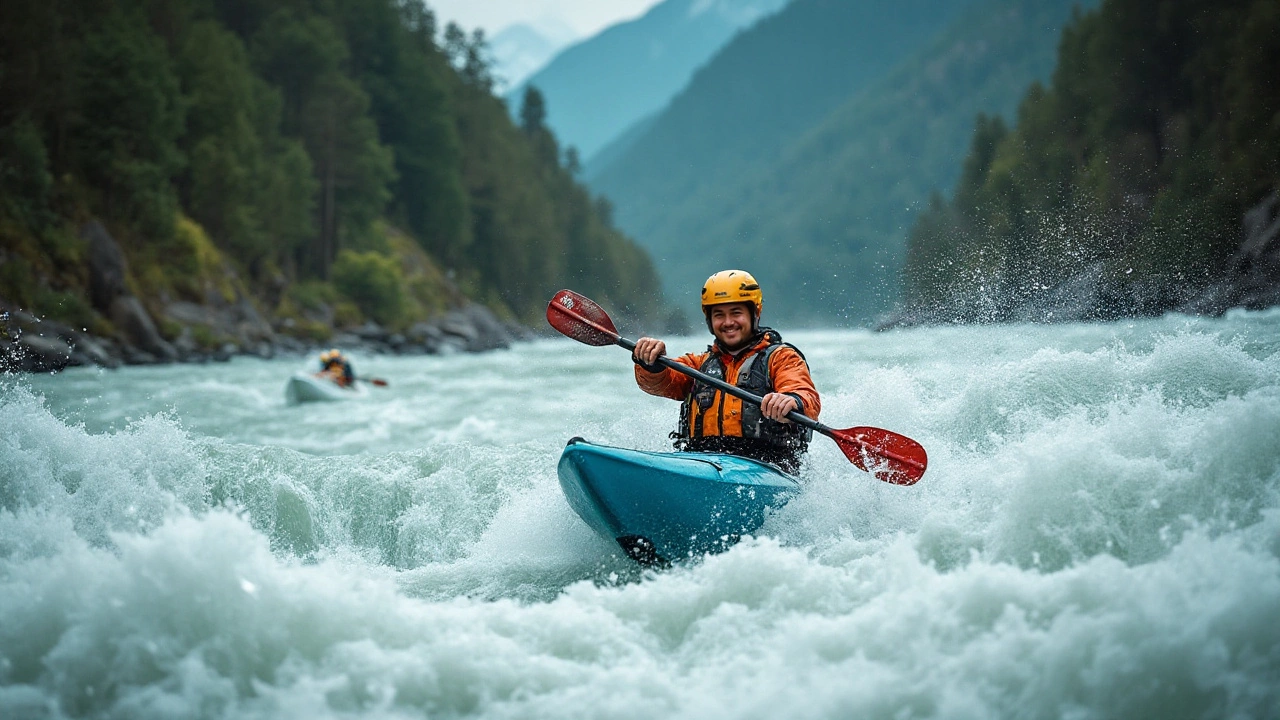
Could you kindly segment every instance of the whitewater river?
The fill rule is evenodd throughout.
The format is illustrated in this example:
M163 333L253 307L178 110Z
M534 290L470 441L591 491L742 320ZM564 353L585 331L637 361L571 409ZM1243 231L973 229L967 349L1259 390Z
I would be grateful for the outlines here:
M484 355L354 358L357 372L390 382L353 402L287 406L284 380L315 358L0 377L0 718L215 718L1248 718L1280 718L1280 310L1205 321L1181 317L1100 325L933 328L878 334L853 330L786 334L806 352L824 397L823 420L834 428L874 424L917 438L930 452L929 473L913 488L890 486L856 470L826 438L815 438L802 493L732 551L658 571L642 571L578 520L563 499L554 471L561 447L574 435L613 445L665 450L678 406L636 390L625 351L547 339ZM679 352L702 348L701 338L670 341Z

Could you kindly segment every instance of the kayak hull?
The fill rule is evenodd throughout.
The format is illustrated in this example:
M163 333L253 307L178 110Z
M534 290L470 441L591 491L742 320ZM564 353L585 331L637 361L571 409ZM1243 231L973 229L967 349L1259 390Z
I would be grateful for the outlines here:
M307 402L327 402L348 400L362 395L364 390L357 385L350 388L343 388L331 381L308 374L299 372L292 376L287 382L285 391L286 401L290 404L295 404Z
M565 447L558 465L559 483L571 507L595 532L618 543L629 556L645 565L658 565L724 550L762 525L769 509L781 506L799 491L799 482L772 465L732 455L713 453L659 453L600 446L575 437Z

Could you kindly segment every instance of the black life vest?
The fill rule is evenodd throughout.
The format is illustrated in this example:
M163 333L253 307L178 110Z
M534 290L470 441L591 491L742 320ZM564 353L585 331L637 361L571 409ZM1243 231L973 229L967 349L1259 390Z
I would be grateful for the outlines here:
M780 423L764 417L758 405L742 402L742 437L798 452L805 452L812 436L811 429L796 423ZM780 334L770 328L761 328L769 345L745 359L738 372L736 386L758 396L763 396L774 391L769 369L772 354L781 347L789 347L805 360L798 348L782 341ZM703 437L703 415L713 404L720 391L710 385L695 380L693 389L681 404L679 429L672 439L685 440ZM725 368L714 346L708 346L708 354L700 368L701 372L721 380L725 378ZM696 402L699 410L691 423L692 406Z

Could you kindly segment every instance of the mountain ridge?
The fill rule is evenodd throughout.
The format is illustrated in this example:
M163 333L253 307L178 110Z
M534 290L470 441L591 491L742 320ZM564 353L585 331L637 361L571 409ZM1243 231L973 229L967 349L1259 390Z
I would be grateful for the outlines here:
M652 254L670 298L687 307L699 281L718 266L768 267L774 286L789 289L773 295L772 311L796 323L868 322L894 304L907 225L934 189L947 188L957 175L974 115L983 111L1011 112L1027 83L1050 72L1060 24L1070 15L1071 0L986 0L955 5L956 15L888 68L767 149L753 148L754 163L742 159L749 150L739 150L733 164L698 173L688 173L689 149L659 155L652 135L629 148L634 161L618 160L612 169L588 174L588 181L615 204L617 223ZM754 34L764 34L802 8L802 0L740 36L699 74L708 73ZM696 78L667 111L701 88ZM811 0L808 8L816 18L823 5ZM707 267L689 265L688 256L699 256ZM759 106L778 101L775 93L758 101ZM655 120L672 126L670 117Z
M786 5L789 0L664 0L638 18L611 27L558 53L546 66L506 94L510 107L518 109L525 87L536 86L547 100L547 122L565 146L574 146L586 160L638 120L660 109L684 86L695 70L744 27Z

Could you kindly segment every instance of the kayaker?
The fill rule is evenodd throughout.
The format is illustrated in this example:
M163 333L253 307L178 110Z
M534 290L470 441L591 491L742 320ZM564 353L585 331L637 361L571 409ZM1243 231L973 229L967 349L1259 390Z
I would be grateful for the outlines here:
M686 354L674 360L764 398L759 408L655 363L667 352L664 341L647 337L638 340L632 356L638 385L649 394L682 401L679 429L671 434L679 451L726 452L773 463L789 473L796 473L811 438L811 431L785 418L793 410L817 420L821 401L801 351L782 340L779 332L761 325L762 289L751 274L740 270L727 270L711 275L702 288L701 304L707 325L715 340L704 353Z
M320 354L320 359L322 370L315 375L328 379L343 388L351 387L355 381L355 375L349 360L338 349L331 349Z

